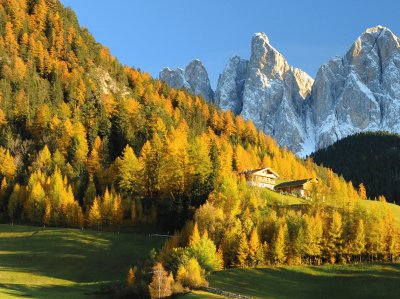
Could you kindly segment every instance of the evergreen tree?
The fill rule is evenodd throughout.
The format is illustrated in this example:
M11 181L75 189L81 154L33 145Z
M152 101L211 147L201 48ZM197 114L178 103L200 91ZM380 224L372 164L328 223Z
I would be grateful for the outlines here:
M256 229L253 229L250 236L249 243L249 255L250 265L254 267L258 264L262 264L263 262L263 257L260 253L260 248L261 246L258 234Z
M123 210L122 206L121 197L118 195L114 195L113 197L112 216L112 224L115 225L122 225L123 221Z
M101 225L102 221L102 217L100 209L99 201L98 197L96 197L93 202L88 214L87 221L89 227L98 227Z
M363 219L359 219L356 226L354 242L353 245L352 250L354 254L359 256L359 260L361 263L362 259L362 255L365 251L366 241L366 235L365 230L364 223Z
M237 257L237 263L239 267L244 268L248 266L248 261L250 250L248 243L248 241L245 233L242 233L240 238L239 241L239 245L237 250L237 254L236 259Z
M275 262L275 263L280 264L285 262L287 257L286 252L286 238L287 228L286 224L280 224L276 233L274 237L274 240L272 250L272 255Z
M189 246L195 246L200 240L200 234L199 232L197 223L195 223L193 227L193 229L189 239Z
M122 191L128 194L132 195L133 193L138 191L138 184L137 175L140 169L140 165L132 148L127 145L124 150L122 155L121 164L119 167L119 172L118 176L119 180L119 186Z
M341 253L342 233L343 229L342 218L340 214L336 211L332 214L332 219L330 224L328 233L326 249L327 249L328 260L333 264L336 260L336 256Z

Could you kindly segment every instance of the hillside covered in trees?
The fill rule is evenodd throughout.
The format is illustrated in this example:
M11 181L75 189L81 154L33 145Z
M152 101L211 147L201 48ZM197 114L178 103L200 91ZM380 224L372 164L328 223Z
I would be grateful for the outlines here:
M376 198L380 195L384 195L389 202L393 202L400 203L400 135L384 132L370 132L368 133L362 133L347 137L326 148L315 152L312 157L316 163L330 168L335 172L342 175L346 180L350 180L357 185L363 183L366 188L368 197L372 198Z
M180 227L193 215L194 211L225 178L237 179L237 173L246 169L268 166L276 170L283 179L325 176L325 185L335 184L356 193L351 185L327 170L317 167L310 161L304 162L288 151L279 148L271 138L256 130L251 121L245 121L229 112L223 112L200 98L181 90L176 90L140 71L121 65L104 46L97 43L86 29L79 27L75 14L57 1L43 0L8 1L0 1L0 126L0 143L1 209L3 219L51 225L80 226L118 225L125 221L154 224L166 230Z
M273 264L329 263L368 260L396 260L399 255L398 227L383 197L368 210L362 203L367 197L364 188L358 189L331 170L314 164L310 158L304 161L285 149L279 148L274 140L257 130L252 122L219 109L184 90L176 90L140 71L120 64L105 47L97 43L87 29L80 27L74 13L54 0L0 0L0 213L2 221L29 223L48 226L91 227L95 228L140 225L156 227L159 231L176 232L154 259L158 263L130 269L128 282L140 299L159 290L156 281L163 281L169 292L206 284L203 273L225 267L249 267ZM271 166L283 180L319 178L314 185L308 205L288 206L272 204L267 193L261 189L248 187L240 171ZM157 274L148 290L149 272Z

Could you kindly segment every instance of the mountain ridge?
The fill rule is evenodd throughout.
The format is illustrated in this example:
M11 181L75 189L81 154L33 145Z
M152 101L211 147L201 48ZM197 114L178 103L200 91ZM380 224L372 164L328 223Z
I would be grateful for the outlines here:
M397 83L400 79L400 61L399 38L386 27L379 25L367 29L358 37L343 57L335 56L320 67L314 80L302 70L289 65L284 56L272 46L269 39L265 33L257 33L253 34L251 56L249 60L234 56L230 58L219 78L215 95L215 102L222 110L231 110L236 114L240 114L246 119L251 119L257 127L277 140L281 146L285 146L294 151L300 156L306 156L317 149L323 148L344 137L359 132L385 130L393 132L400 132L400 125L396 120L400 115L400 87Z

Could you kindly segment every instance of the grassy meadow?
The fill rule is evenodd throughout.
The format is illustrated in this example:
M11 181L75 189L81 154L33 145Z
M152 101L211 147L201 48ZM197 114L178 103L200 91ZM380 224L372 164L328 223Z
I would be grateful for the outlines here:
M260 189L260 193L261 197L266 199L269 204L273 204L285 206L297 206L310 203L308 199L301 198L287 194L282 194L278 192L273 191L266 188L262 188L264 189ZM388 203L388 208L392 211L396 221L400 227L400 206L392 203ZM361 203L365 208L370 209L376 204L380 205L381 203L371 200L362 200ZM327 205L333 205L333 203L327 203Z
M400 264L360 264L358 265L307 266L255 269L235 269L216 272L208 277L211 286L223 290L242 294L256 299L267 298L283 299L320 298L328 299L329 298L361 298L366 299L371 298L399 298L400 290ZM203 293L194 292L183 296L184 299L217 298L223 298Z
M85 230L49 228L42 228L26 226L20 226L0 225L0 298L4 299L13 298L33 298L48 299L72 298L76 299L85 298L98 298L97 292L101 283L125 279L129 266L147 257L151 249L160 247L166 239L160 237L150 237L146 234L130 233L102 232Z

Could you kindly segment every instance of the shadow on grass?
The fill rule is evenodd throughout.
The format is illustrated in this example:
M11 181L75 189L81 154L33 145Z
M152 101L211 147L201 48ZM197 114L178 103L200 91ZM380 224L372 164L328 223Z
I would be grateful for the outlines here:
M396 264L369 264L365 265L337 266L303 267L272 268L260 269L244 269L223 271L212 274L210 278L211 286L225 290L243 294L257 298L371 298L399 298L400 290L400 265Z
M22 297L27 297L23 294L35 294L30 296L36 298L64 298L54 295L58 292L72 292L75 287L82 291L88 286L81 283L96 283L104 281L124 280L130 266L147 257L151 249L160 247L166 239L146 235L111 232L104 232L85 230L29 227L0 225L0 298L2 298L1 292L8 291L18 294ZM53 294L53 296L46 297L46 293ZM65 298L75 298L73 295ZM14 281L9 277L15 277ZM78 287L73 283L79 283ZM37 297L36 294L44 294ZM58 279L63 281L53 281Z

